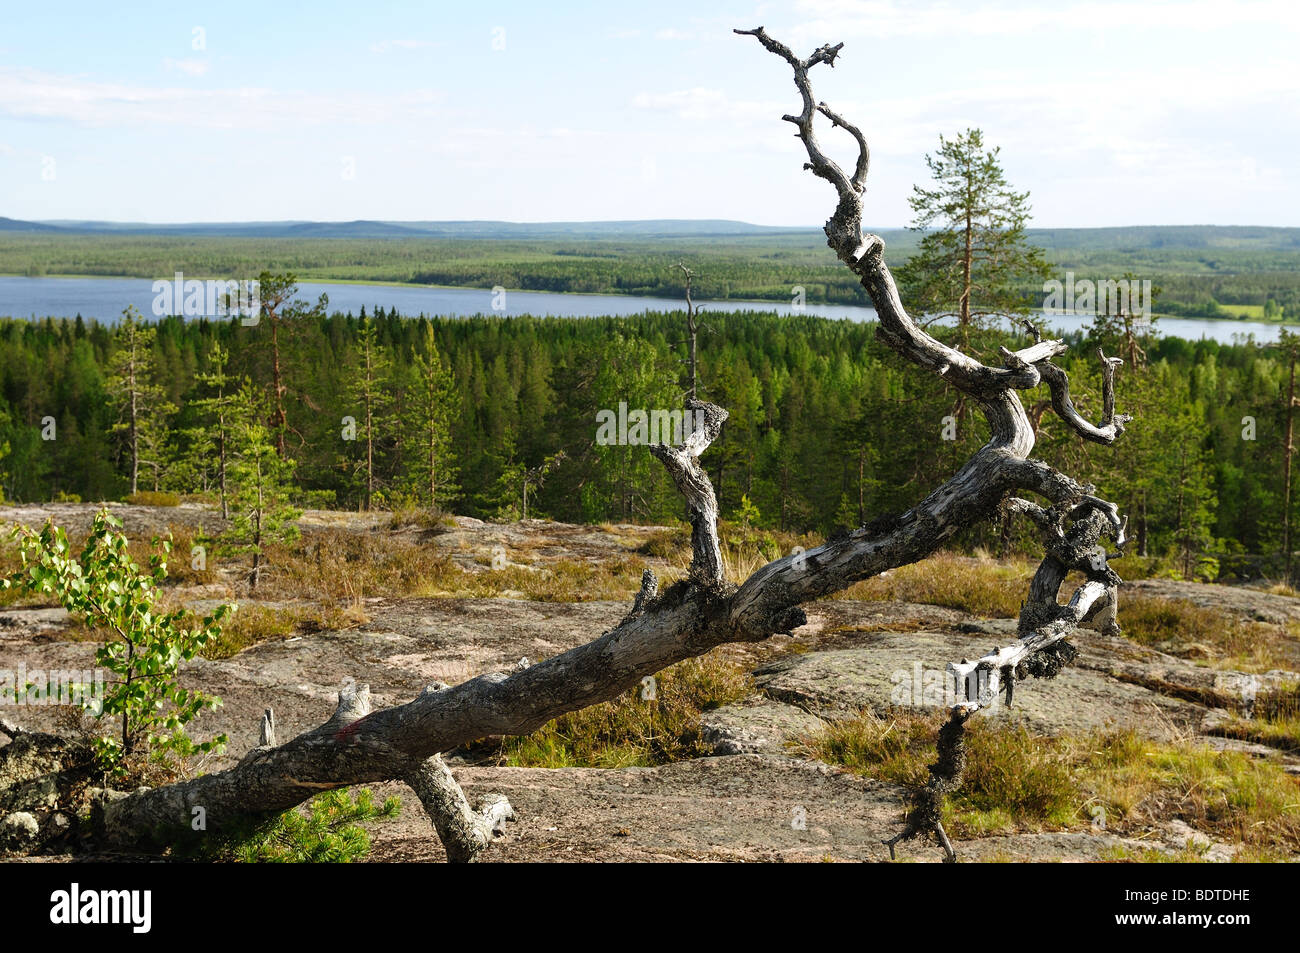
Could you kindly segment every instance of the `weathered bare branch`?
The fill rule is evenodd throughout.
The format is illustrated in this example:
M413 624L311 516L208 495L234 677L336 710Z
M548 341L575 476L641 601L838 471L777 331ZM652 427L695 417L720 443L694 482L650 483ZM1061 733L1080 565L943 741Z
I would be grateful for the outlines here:
M829 108L825 103L821 102L817 105L817 110L831 121L833 126L842 127L853 136L858 145L859 151L854 174L849 182L854 190L860 193L865 192L865 185L870 163L870 152L866 139L860 129Z
M1025 515L1041 530L1046 531L1059 530L1059 528L1044 508L1030 501L1015 497L1009 497L1003 501L1003 506L1009 515Z
M996 650L981 658L949 664L947 670L960 697L965 699L959 706L974 710L991 704L998 694L1004 678L1033 655L1069 636L1088 615L1108 597L1108 589L1104 583L1090 580L1082 585L1052 621L1040 625L1013 644Z
M350 688L340 692L340 708L329 721L274 748L253 748L236 767L160 788L137 792L102 805L103 833L109 840L128 843L189 837L191 809L204 806L210 831L283 812L325 789L408 777L415 765L437 754L488 736L526 734L561 714L614 698L637 685L643 677L732 639L725 623L725 598L715 588L679 584L600 638L509 675L494 672L442 690L427 690L406 704L370 712L368 687Z
M370 689L367 684L358 685L350 680L339 692L336 711L323 727L324 730L332 730L346 734L356 722L361 721L371 713Z
M808 59L799 59L788 47L770 37L761 26L753 30L735 30L738 34L755 36L768 50L784 58L794 70L796 84L803 100L803 108L799 116L785 115L782 120L796 124L811 161L804 167L833 184L840 193L857 195L860 191L839 165L822 151L817 141L812 121L817 110L807 73L813 66L824 63L832 67L843 44L820 46ZM860 157L858 165L865 181L865 157ZM864 145L865 141L860 132L851 130Z
M1016 644L995 650L976 660L950 664L948 670L963 705L973 710L990 704L1004 683L1010 698L1012 680L1030 675L1054 674L1054 670L1025 669L1022 663L1070 635L1077 626L1089 621L1108 635L1118 633L1115 615L1119 577L1108 565L1106 552L1098 543L1105 533L1122 539L1123 525L1117 528L1112 521L1114 507L1090 496L1077 503L1044 509L1019 498L1008 499L1004 504L1010 511L1027 515L1042 532L1047 552L1030 584L1029 596L1022 607L1019 626L1021 638ZM1059 589L1070 571L1082 572L1087 578L1064 607L1057 603Z
M1102 444L1112 444L1125 430L1125 425L1133 419L1130 415L1114 413L1114 376L1116 368L1124 363L1121 358L1107 358L1099 346L1098 355L1102 363L1103 417L1097 425L1091 424L1079 414L1071 399L1068 377L1063 370L1045 360L1040 366L1040 374L1050 389L1053 409L1070 428L1085 439Z
M685 403L687 421L694 423L680 448L669 445L652 445L649 450L664 463L679 490L685 498L691 513L693 557L690 570L691 577L703 585L719 585L725 580L717 531L718 506L714 491L706 473L699 462L699 457L718 436L729 413L716 405L689 398Z
M914 797L912 806L905 819L904 828L892 838L882 841L889 849L891 859L895 859L895 848L898 843L933 831L945 852L945 862L956 862L957 854L942 825L943 799L959 786L965 769L966 755L964 743L964 726L972 711L962 705L951 709L948 722L939 731L936 761L929 769L930 776L924 788Z
M817 111L808 71L822 61L832 66L843 44L821 47L805 60L799 58L786 46L768 35L762 26L752 30L734 30L737 34L754 36L768 50L788 61L793 71L795 84L804 104L800 115L781 117L797 126L809 160L805 167L834 186L840 201L825 227L829 245L858 276L871 297L881 322L877 334L897 352L950 381L957 388L977 399L1008 387L1034 387L1040 382L1037 372L1029 374L1022 368L992 368L944 344L918 328L903 308L894 280L883 260L884 240L862 230L862 191L838 164L824 154L817 140L813 120ZM866 174L866 140L855 126L849 130L860 141L859 170ZM849 127L843 118L826 111L821 113L838 125Z

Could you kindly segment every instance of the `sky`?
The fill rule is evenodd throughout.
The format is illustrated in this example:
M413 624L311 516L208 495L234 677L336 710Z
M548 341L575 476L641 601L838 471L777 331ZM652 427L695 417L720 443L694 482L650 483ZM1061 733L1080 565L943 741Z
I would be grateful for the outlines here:
M831 188L802 169L803 154L782 114L799 110L788 66L731 28L761 26L805 56L825 41L845 43L836 67L813 70L816 95L863 129L872 147L865 222L876 229L909 225L908 195L927 175L923 157L945 136L976 126L997 146L1011 185L1030 192L1034 225L1048 227L1165 224L1300 225L1300 4L1291 0L980 2L824 0L620 3L386 2L45 2L0 0L0 215L26 220L84 219L161 222L377 219L551 221L716 218L786 226L819 226L834 208ZM822 143L851 168L851 139L824 126Z

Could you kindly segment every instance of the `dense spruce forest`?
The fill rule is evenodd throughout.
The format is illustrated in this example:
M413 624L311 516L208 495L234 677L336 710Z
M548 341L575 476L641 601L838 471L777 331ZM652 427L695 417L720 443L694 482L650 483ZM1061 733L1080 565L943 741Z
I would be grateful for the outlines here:
M528 515L568 521L672 522L682 517L681 501L645 447L597 442L597 412L680 407L685 379L683 313L617 319L407 319L394 312L351 315L288 303L277 321L163 319L155 325L57 320L0 322L0 472L7 501L124 499L131 491L130 438L137 438L137 489L180 498L217 499L221 409L245 378L273 402L277 371L282 391L284 454L292 463L291 493L298 506L421 508L491 519L520 517L527 485ZM986 439L981 414L930 379L911 372L875 339L874 326L819 318L708 312L700 336L700 394L732 414L707 460L725 518L756 526L830 533L915 504ZM1079 407L1094 418L1101 412L1097 345L1130 359L1119 375L1118 405L1136 420L1114 448L1096 452L1066 434L1054 414L1043 414L1046 389L1024 395L1046 460L1092 481L1130 516L1134 550L1159 571L1210 579L1280 573L1287 354L1281 349L1155 337L1132 343L1101 326L1073 338L1065 361ZM1001 552L1030 543L1019 527L991 525L958 544ZM983 332L974 344L989 355L1007 333ZM139 404L133 430L128 414L132 392Z

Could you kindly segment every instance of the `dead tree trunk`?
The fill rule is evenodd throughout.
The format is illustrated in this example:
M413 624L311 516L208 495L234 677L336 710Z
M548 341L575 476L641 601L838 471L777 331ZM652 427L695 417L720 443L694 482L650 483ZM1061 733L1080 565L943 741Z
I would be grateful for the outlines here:
M686 317L688 354L686 360L688 366L686 395L687 399L695 399L697 395L697 339L698 335L697 314L692 297L692 285L693 271L685 267L684 263L679 262L678 267L683 272L685 285Z
M1295 389L1296 377L1297 348L1293 345L1288 348L1289 354L1289 367L1284 448L1283 534L1284 567L1284 583L1288 586L1292 585L1291 507L1292 461L1295 452L1294 439L1294 413L1296 405Z
M745 31L790 65L804 105L801 114L783 117L796 126L809 159L805 167L835 187L839 203L825 228L829 245L861 281L877 307L880 338L906 360L953 387L984 413L992 436L954 475L908 512L884 517L799 555L775 560L738 585L725 579L717 531L717 500L700 457L721 432L727 411L691 398L685 406L704 420L682 447L652 446L684 496L691 512L693 558L687 578L660 592L650 571L628 616L601 637L533 666L480 676L455 686L433 685L407 704L370 712L367 687L340 692L338 709L329 721L278 746L258 746L234 768L168 786L104 800L98 817L103 837L120 843L189 838L192 809L204 807L210 831L285 811L325 789L402 778L418 791L453 859L472 859L507 812L497 801L473 813L437 755L486 736L529 733L558 715L615 698L658 670L727 642L761 640L804 624L803 604L933 553L959 531L995 516L1001 502L1035 522L1047 539L1047 554L1031 586L1015 644L949 667L958 699L932 789L913 813L903 834L934 833L945 843L934 800L960 782L961 727L968 715L1030 675L1050 676L1073 656L1066 639L1082 624L1114 626L1116 576L1097 540L1105 534L1122 546L1125 526L1114 505L1094 497L1095 490L1030 457L1036 436L1017 391L1048 385L1054 410L1081 438L1112 444L1130 418L1114 412L1114 373L1119 360L1102 356L1105 413L1096 426L1081 418L1070 400L1068 378L1049 360L1067 349L1061 341L1043 340L1014 353L1002 348L1002 366L989 366L937 340L916 325L903 308L878 236L863 233L860 218L870 155L863 133L824 104L815 105L808 74L813 65L832 65L842 45L822 47L803 60L760 29ZM848 132L859 146L856 167L850 176L821 152L812 127L817 113ZM1086 579L1063 606L1056 597L1068 571L1080 570ZM1017 493L1037 494L1047 506L1024 500Z

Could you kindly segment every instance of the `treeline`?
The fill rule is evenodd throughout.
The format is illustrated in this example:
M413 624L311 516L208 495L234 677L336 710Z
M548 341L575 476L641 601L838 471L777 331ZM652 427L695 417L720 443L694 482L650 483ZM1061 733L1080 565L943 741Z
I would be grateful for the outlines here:
M1203 275L1170 275L1159 278L1162 293L1158 310L1173 315L1235 319L1300 321L1300 270L1211 276Z
M0 232L0 274L171 277L178 269L190 277L252 277L263 269L294 272L302 279L360 280L559 292L606 293L680 299L685 291L677 261L691 262L696 299L790 301L797 286L808 303L871 304L855 277L836 260L817 231L806 234L616 239L305 238L252 238L205 236L81 235ZM1300 251L1277 238L1270 244L1222 237L1216 245L1197 233L1173 229L1166 239L1190 243L1187 247L1151 243L1158 239L1121 230L1102 239L1081 230L1027 231L1029 240L1044 244L1055 278L1073 270L1077 279L1118 279L1129 273L1160 286L1159 312L1198 317L1300 320ZM895 229L885 234L890 264L901 265L916 251L919 233ZM1041 305L1043 292L1040 285L1021 288L1029 305Z
M267 419L292 463L292 495L297 505L388 508L424 506L490 519L521 516L527 495L528 515L571 521L670 521L681 518L681 500L645 446L597 442L598 413L680 408L685 370L682 315L586 319L405 319L391 311L357 316L287 306L276 323L162 319L140 362L123 358L130 321L116 328L86 321L0 321L0 482L9 501L123 499L136 469L139 488L216 500L219 489L215 380L231 394L244 382L266 395ZM706 459L725 517L757 525L829 533L908 508L953 472L987 437L981 415L941 381L910 366L875 340L874 326L815 318L706 313L700 341L700 395L727 408L732 417ZM1120 372L1117 406L1136 418L1113 449L1080 442L1045 407L1046 389L1023 395L1031 416L1041 417L1038 456L1097 486L1130 516L1134 548L1188 576L1277 574L1281 562L1283 442L1288 363L1276 349L1165 338L1130 343L1146 347L1145 361L1120 336L1104 330L1074 337L1065 360L1078 406L1094 419L1101 413L1096 345L1139 361ZM996 549L1030 542L1023 529L990 524L961 542ZM133 369L151 395L135 421L135 466L125 381ZM991 353L1007 336L988 333L975 343ZM276 422L276 377L284 421Z
M357 280L538 291L640 295L681 299L684 288L675 264L682 259L707 261L694 285L700 299L791 300L793 286L805 287L806 301L869 304L865 293L829 250L817 231L806 236L769 237L689 237L637 240L511 239L340 239L120 236L0 233L0 274L170 278L178 269L190 277L253 277L264 268L276 272L291 271L303 279Z

